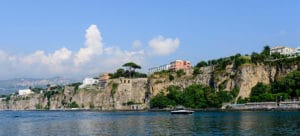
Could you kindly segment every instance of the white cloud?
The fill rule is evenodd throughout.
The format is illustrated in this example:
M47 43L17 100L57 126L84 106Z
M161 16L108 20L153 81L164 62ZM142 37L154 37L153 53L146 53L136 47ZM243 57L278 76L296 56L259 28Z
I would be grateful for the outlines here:
M7 55L4 51L0 50L0 62L5 61L7 57Z
M127 62L132 61L142 66L144 70L148 68L144 66L147 64L148 55L146 55L150 52L146 50L150 47L152 50L151 54L168 55L176 51L180 43L178 39L164 38L163 36L159 36L151 40L148 47L142 47L142 41L136 40L132 43L132 47L127 50L123 50L116 46L109 46L104 48L102 41L102 37L100 32L96 25L92 25L86 30L85 39L86 37L85 46L77 51L72 51L64 47L53 52L49 53L42 50L39 50L27 55L12 55L0 50L0 62L2 71L0 71L0 78L10 78L23 76L32 77L42 77L63 76L67 76L72 78L77 77L82 77L87 75L94 76L102 72L113 72L123 64Z
M141 41L137 40L136 40L132 43L132 47L135 51L135 49L138 49L142 47L142 45Z
M91 60L91 56L92 57L96 55L101 55L103 51L103 46L101 33L100 32L96 25L91 25L86 31L86 36L85 34L86 41L85 45L87 46L85 48L81 48L77 54L74 60L75 65L78 66L82 64L84 64Z
M163 36L159 36L149 41L149 45L152 49L153 53L159 55L168 55L176 51L179 46L180 42L180 40L178 38L174 39L168 38L164 38Z
M144 60L145 60L145 54L144 50L131 51L123 50L122 50L117 47L109 47L104 49L104 54L103 58L101 62L102 62L105 67L106 65L108 70L114 69L121 66L123 64L127 62L132 61L141 65L142 65Z

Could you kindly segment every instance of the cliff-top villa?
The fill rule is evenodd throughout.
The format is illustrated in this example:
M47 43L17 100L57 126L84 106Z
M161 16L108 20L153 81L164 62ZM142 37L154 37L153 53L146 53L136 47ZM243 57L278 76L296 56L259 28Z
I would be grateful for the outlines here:
M300 47L294 48L292 48L284 46L273 46L275 47L271 47L270 52L270 54L278 53L282 55L294 56L295 55L300 55Z
M177 60L170 62L170 64L168 64L156 67L149 68L149 73L160 72L158 71L166 70L177 71L182 69L183 70L189 70L191 68L191 64L190 61L184 60Z
M92 78L86 78L83 80L83 84L79 86L79 88L83 88L89 85L95 85L99 83L100 82L96 79Z
M99 77L99 83L101 88L105 88L106 86L107 81L111 78L110 77L108 73L103 73L105 74L100 74Z
M35 93L31 90L29 89L21 89L23 90L19 90L18 93L19 95L24 96Z

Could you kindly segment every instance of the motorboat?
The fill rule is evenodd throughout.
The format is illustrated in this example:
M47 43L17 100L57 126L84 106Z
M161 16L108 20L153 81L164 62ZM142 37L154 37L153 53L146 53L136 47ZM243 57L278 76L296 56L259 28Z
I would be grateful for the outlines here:
M174 109L176 110L171 111L171 114L192 114L195 112L191 110L187 110L182 107L179 108Z

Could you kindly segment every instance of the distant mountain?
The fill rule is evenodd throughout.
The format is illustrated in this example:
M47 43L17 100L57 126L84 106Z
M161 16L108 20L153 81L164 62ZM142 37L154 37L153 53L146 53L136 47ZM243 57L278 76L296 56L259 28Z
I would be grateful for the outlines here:
M43 79L27 78L19 78L8 80L0 80L0 94L10 94L15 92L19 90L20 89L26 89L30 87L40 87L45 88L48 84L52 85L53 84L60 85L64 85L69 84L74 82L76 81L60 77L54 77L52 78Z

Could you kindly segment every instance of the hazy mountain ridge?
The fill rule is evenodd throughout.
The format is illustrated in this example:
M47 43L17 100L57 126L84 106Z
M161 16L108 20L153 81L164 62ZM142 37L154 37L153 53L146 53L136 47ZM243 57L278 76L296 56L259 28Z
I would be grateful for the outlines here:
M18 78L7 80L0 80L0 94L10 94L15 92L19 90L20 89L25 89L31 87L46 87L49 83L50 85L53 84L64 85L69 84L75 82L75 80L73 80L61 77L55 77L51 78L44 78L46 79L38 78Z

